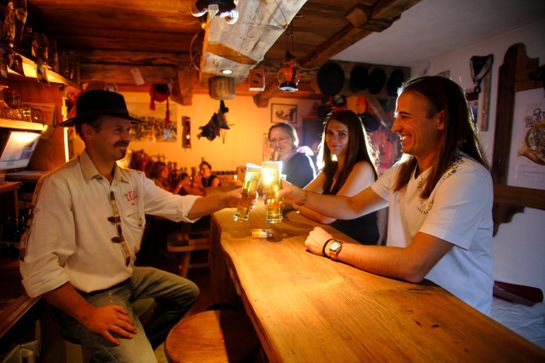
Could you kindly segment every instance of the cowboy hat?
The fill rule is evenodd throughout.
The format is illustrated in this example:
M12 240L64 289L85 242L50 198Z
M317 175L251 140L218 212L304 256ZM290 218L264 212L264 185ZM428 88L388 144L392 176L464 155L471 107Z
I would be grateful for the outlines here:
M63 127L73 126L77 123L82 123L87 122L97 116L107 115L128 120L134 123L139 123L143 121L134 118L129 115L124 98L121 94L114 92L102 90L91 90L81 94L78 98L76 104L76 116L61 123Z

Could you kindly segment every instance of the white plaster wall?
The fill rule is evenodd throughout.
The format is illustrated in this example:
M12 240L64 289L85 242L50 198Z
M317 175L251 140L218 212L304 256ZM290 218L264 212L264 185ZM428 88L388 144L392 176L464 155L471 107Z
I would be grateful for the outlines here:
M428 74L436 74L443 71L449 70L452 78L458 81L466 89L471 89L473 85L470 70L470 58L475 55L482 56L490 54L494 54L494 61L492 79L492 90L490 108L490 126L488 131L480 133L480 138L483 144L488 161L492 160L496 113L497 98L498 70L503 61L505 53L512 44L521 43L526 44L526 52L530 58L539 58L541 64L545 64L545 19L495 37L463 49L457 50L433 59L427 64L414 65L412 74L421 74L427 71ZM545 291L545 211L530 208L526 208L524 214L517 214L510 223L501 225L498 232L493 241L493 251L495 263L494 271L495 279L510 282L538 287Z

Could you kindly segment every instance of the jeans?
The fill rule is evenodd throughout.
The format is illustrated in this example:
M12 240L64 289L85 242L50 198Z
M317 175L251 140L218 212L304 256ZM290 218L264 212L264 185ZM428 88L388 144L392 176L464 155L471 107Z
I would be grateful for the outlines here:
M161 270L150 267L135 267L133 274L126 282L98 292L82 293L84 298L96 306L102 306L110 304L118 304L126 308L139 331L130 339L119 337L121 344L117 347L100 335L92 333L73 318L58 309L54 309L54 316L60 327L62 335L69 340L78 342L91 352L92 359L97 362L116 362L137 363L157 362L153 349L163 342L171 329L183 316L195 302L199 294L199 289L193 282L177 275ZM145 330L133 311L131 303L138 299L152 296L158 305L152 319L146 326Z

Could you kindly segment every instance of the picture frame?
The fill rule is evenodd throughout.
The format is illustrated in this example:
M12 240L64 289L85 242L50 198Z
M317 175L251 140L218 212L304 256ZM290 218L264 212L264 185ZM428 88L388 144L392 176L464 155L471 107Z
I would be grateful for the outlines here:
M166 103L155 102L155 109L151 111L149 104L145 103L138 103L127 102L127 107L131 116L144 122L136 124L131 128L131 134L134 141L145 142L177 142L177 132L178 134L176 108L169 108L169 123L166 119L166 111L167 113Z
M510 165L511 149L517 146L512 145L516 93L538 88L543 89L543 81L536 77L531 77L539 68L539 60L528 58L524 44L516 43L509 48L505 54L504 61L499 70L498 99L503 100L497 104L494 145L492 169L492 176L494 184L494 205L493 209L494 229L495 235L500 224L511 221L514 214L522 212L527 207L545 210L545 190L509 185L508 180Z
M294 125L297 124L297 105L289 104L276 104L272 103L271 106L271 123L286 122Z

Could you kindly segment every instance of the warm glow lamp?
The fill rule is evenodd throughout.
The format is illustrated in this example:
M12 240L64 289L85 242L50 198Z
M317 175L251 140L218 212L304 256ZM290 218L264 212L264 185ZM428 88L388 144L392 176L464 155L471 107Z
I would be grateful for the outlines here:
M233 24L237 22L239 14L237 8L237 4L238 0L197 0L191 4L191 14L196 17L200 17L209 12L210 17L208 18L212 18L217 15L223 18L229 24Z
M300 79L296 69L296 60L294 56L288 51L286 53L286 57L282 65L277 74L278 86L279 89L284 92L294 92L298 91L298 84Z

